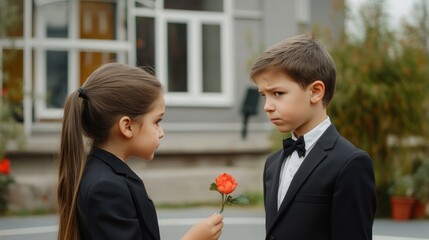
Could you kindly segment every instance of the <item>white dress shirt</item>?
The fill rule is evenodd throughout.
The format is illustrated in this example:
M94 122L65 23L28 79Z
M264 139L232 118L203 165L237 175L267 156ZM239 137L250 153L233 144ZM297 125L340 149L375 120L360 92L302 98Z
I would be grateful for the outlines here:
M279 181L278 198L278 203L277 208L279 209L282 202L286 194L294 176L297 171L317 141L329 126L330 126L331 122L328 116L326 119L310 131L304 135L305 147L306 151L305 156L299 158L297 151L295 151L290 155L285 158L287 158L283 163L281 167L280 177ZM297 140L297 138L292 131L291 136L293 140Z

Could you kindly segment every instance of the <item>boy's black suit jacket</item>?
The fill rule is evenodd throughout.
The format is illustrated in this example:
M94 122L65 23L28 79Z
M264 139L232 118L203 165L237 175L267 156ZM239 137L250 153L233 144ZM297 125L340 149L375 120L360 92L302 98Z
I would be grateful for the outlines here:
M148 196L142 181L124 162L112 154L101 149L95 148L89 156L86 168L82 179L80 185L77 204L79 224L81 239L91 240L96 239L111 240L126 239L160 239L159 229L156 212L153 204L151 200Z
M376 208L375 189L375 184L372 161L368 154L358 149L340 135L332 124L323 134L310 152L306 153L306 157L293 179L286 195L278 211L277 206L279 179L283 149L268 157L264 171L264 195L266 215L266 239L291 240L363 240L372 239L372 227Z

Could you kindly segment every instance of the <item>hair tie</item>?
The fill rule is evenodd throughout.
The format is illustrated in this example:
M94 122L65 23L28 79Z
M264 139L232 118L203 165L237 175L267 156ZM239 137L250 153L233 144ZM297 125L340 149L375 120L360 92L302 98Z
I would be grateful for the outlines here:
M78 89L78 93L79 93L78 97L80 97L85 100L88 100L88 97L86 93L86 90L80 87Z

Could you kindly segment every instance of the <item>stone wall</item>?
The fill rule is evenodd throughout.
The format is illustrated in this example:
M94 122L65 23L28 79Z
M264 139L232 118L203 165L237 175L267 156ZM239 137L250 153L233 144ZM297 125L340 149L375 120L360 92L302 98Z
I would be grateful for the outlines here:
M156 155L154 160L148 161L137 159L129 159L128 164L143 180L150 196L156 204L201 204L219 202L219 194L208 190L209 186L219 174L226 172L234 175L239 184L235 194L241 194L246 192L257 193L262 193L262 179L263 167L267 153L263 152L254 153L196 154L162 154ZM30 154L14 154L9 156L12 163L12 175L15 180L15 184L11 185L9 203L9 211L14 212L52 211L57 209L56 197L57 171L54 154Z

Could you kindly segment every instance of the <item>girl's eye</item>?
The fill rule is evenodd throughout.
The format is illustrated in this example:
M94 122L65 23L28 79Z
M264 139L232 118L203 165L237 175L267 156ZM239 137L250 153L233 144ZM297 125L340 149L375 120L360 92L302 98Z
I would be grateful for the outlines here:
M161 119L160 119L156 121L156 124L158 124L163 120Z
M276 96L280 96L284 93L280 92L273 92L273 95Z

